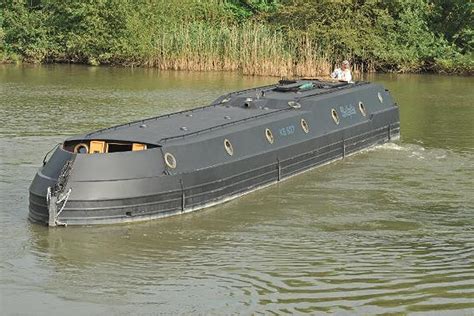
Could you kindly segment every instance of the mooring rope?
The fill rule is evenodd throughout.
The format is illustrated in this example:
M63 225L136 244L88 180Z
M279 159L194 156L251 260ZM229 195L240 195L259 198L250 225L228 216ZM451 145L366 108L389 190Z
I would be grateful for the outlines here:
M60 209L57 213L55 219L56 223L59 216L64 209L65 207L72 190L72 188L70 188L67 193L62 196L56 203L58 205L60 203L64 201Z

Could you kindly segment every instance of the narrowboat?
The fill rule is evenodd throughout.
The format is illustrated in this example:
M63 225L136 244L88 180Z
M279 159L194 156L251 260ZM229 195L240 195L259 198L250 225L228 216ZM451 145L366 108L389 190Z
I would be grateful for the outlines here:
M123 124L68 138L47 154L29 189L29 220L51 226L107 224L149 220L185 213L222 203L321 165L340 159L374 145L397 139L400 134L399 109L389 92L382 85L368 82L343 82L312 79L282 80L275 84L230 93L220 97L209 105Z

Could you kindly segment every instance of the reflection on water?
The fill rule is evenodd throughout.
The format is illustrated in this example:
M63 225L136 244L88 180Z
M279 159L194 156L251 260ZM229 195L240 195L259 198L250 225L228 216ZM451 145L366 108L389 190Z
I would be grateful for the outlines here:
M2 204L1 208L0 289L2 310L8 313L59 313L65 310L78 313L140 313L191 314L310 313L325 312L351 314L423 312L429 314L435 312L474 313L474 180L472 122L472 92L463 89L474 81L470 78L415 76L378 76L370 80L383 82L394 94L401 107L402 142L377 147L254 193L224 205L187 215L143 223L95 227L73 227L65 229L50 229L27 223L27 187L45 152L67 135L126 121L205 104L223 92L275 81L271 78L246 78L234 74L159 72L155 70L74 67L64 66L25 68L9 66L2 68L0 152ZM426 99L427 89L440 96Z

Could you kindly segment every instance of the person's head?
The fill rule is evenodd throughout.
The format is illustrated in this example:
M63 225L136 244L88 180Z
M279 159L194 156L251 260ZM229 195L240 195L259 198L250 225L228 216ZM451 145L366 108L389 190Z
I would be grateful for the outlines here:
M342 69L345 70L345 69L349 69L350 67L349 61L345 60L342 62Z

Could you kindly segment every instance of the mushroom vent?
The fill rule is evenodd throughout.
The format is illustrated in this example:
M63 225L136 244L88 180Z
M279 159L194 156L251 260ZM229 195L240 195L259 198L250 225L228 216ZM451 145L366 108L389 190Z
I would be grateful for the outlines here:
M246 98L244 102L244 108L254 108L256 107L254 102L252 98Z

